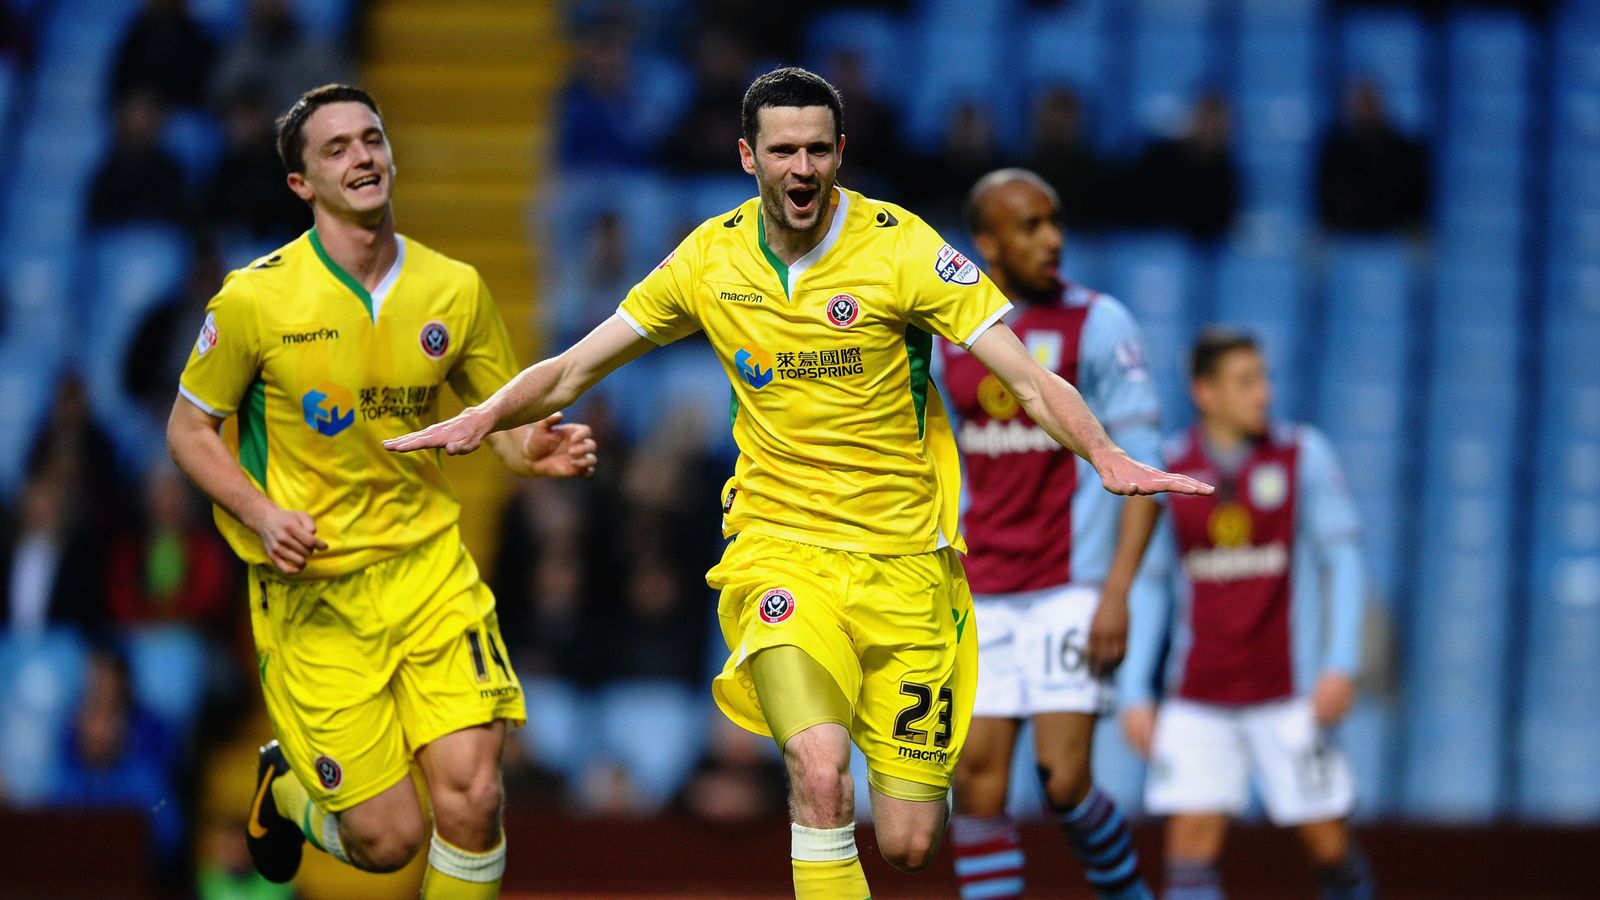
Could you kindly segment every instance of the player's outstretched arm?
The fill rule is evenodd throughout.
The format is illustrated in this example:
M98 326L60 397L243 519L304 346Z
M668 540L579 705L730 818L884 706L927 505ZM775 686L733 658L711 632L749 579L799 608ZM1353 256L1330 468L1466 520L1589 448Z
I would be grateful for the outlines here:
M316 524L306 512L282 509L252 484L222 441L218 431L224 420L211 414L180 394L169 417L167 439L169 454L181 470L212 500L259 535L268 558L284 574L298 574L314 551L327 549L328 544L316 537Z
M385 448L396 453L439 448L454 456L474 452L490 434L540 422L573 402L606 375L655 347L615 314L566 351L523 370L480 405L469 407L454 417L419 431L383 442Z
M969 349L1004 384L1030 416L1050 437L1092 464L1101 477L1106 490L1119 495L1139 495L1166 492L1210 495L1215 488L1188 477L1162 471L1138 462L1111 441L1076 389L1061 377L1039 365L1007 325L998 322L984 331Z

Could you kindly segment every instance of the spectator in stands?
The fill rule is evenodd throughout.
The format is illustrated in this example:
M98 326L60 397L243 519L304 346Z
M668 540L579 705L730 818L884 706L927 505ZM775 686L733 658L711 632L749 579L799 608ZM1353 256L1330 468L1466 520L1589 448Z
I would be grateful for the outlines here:
M565 166L577 168L623 168L643 165L658 133L642 92L643 85L635 78L630 58L631 49L621 26L604 27L580 45L573 78L563 89L559 101L558 159Z
M1160 139L1151 143L1135 166L1131 187L1139 224L1149 227L1178 229L1198 239L1218 238L1230 228L1238 206L1237 176L1230 145L1230 113L1224 97L1214 93L1205 95L1196 106L1185 134L1175 139Z
M102 227L135 223L163 223L177 225L186 222L189 212L188 200L182 189L185 177L181 164L159 144L165 114L160 97L149 90L136 90L123 97L117 108L114 142L110 152L93 177L90 190L88 220L92 226Z
M609 633L611 639L609 676L626 679L669 680L697 687L705 669L705 638L715 596L704 584L703 570L714 564L721 547L717 507L704 498L715 497L724 469L702 440L706 430L694 406L684 405L663 413L657 431L625 457L622 476L617 530L608 544L619 554L612 564L622 573L620 607Z
M608 210L594 217L590 224L583 256L574 272L562 273L557 295L547 307L551 318L549 331L556 347L569 346L614 313L618 297L624 297L633 284L633 267L628 259L625 223L620 212Z
M98 536L116 526L127 507L123 481L112 442L106 431L94 418L84 384L76 374L68 374L61 379L50 407L50 416L36 435L28 453L26 470L31 478L51 472L66 495L65 503L72 523Z
M905 150L899 122L892 106L878 97L868 78L865 61L858 50L845 48L834 52L828 75L843 95L849 97L847 141L847 167L841 170L842 176L852 188L872 196L899 202L905 194Z
M205 193L204 204L207 226L246 237L257 243L274 246L288 242L310 227L311 220L307 205L286 188L284 170L276 151L272 111L255 91L244 89L228 97L224 111L226 142L223 157Z
M519 486L501 521L502 548L496 557L491 584L496 597L500 629L518 673L579 683L593 683L611 661L600 658L595 645L600 633L598 602L611 594L613 581L605 554L608 545L607 517L597 512L611 508L606 477L598 472L595 481L530 481Z
M294 17L289 0L252 0L247 24L221 54L215 76L210 83L212 100L221 106L244 92L258 96L274 116L286 111L304 91L322 84L348 82L351 75L345 56L336 45L305 33ZM275 184L279 192L286 194L280 166Z
M152 306L127 346L122 368L124 390L155 423L165 423L172 407L173 390L191 351L195 346L208 302L217 292L224 276L223 262L213 241L203 239L198 242L183 283L177 292Z
M204 101L215 57L215 47L205 29L189 14L185 0L147 0L144 10L134 19L119 48L113 70L113 96L118 103L134 92L153 92L164 104L186 107L198 106Z
M0 588L5 602L0 612L0 626L6 632L21 636L38 636L50 627L65 626L87 631L99 626L103 608L102 547L91 531L81 526L72 512L73 495L64 465L47 466L29 476L21 492L19 510L0 524Z
M11 7L10 3L0 3L0 62L15 66L26 63L32 56L32 37L25 22Z
M992 119L982 106L970 100L961 100L954 105L940 153L918 165L908 205L937 228L948 230L960 227L963 193L951 186L972 184L982 176L1002 165ZM848 133L849 121L847 116L846 127Z
M738 826L769 819L774 809L780 808L786 796L786 776L783 765L771 751L771 745L760 737L735 725L724 717L712 716L710 745L674 800L674 806L693 818L717 825Z
M1430 192L1426 151L1422 144L1403 135L1388 120L1381 94L1370 81L1358 81L1347 89L1344 126L1328 135L1321 148L1317 179L1320 218L1325 226L1332 231L1378 232L1423 226L1427 212Z
M82 700L61 741L60 769L49 801L55 806L73 808L124 808L144 811L149 819L159 862L167 868L179 860L184 843L185 821L173 776L178 751L164 722L136 703L128 661L112 648L102 646L91 654Z
M1096 231L1107 225L1103 204L1106 198L1118 194L1110 183L1115 174L1112 168L1101 162L1087 147L1082 130L1082 105L1077 95L1067 88L1053 87L1043 92L1035 105L1032 126L1032 143L1027 166L1049 182L1059 195L1062 223L1071 231Z
M738 158L737 144L742 135L739 117L730 112L740 109L753 60L747 45L738 35L715 23L699 33L695 41L693 60L695 82L690 103L674 128L669 163L682 170L725 174Z
M110 549L106 592L110 614L125 625L175 621L200 626L220 643L231 638L227 626L234 618L239 577L233 558L208 519L200 514L199 497L184 477L173 467L164 461L153 466L145 481L143 517L113 540Z

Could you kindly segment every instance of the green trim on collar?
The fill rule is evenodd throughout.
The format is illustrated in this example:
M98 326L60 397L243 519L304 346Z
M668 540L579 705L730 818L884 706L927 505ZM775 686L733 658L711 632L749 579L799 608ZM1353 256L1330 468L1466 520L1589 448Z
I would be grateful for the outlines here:
M318 257L331 274L353 292L362 303L370 318L375 320L374 305L372 296L357 279L333 261L324 248L315 226L308 231L311 245Z
M792 299L790 290L789 277L789 266L782 261L768 246L765 240L764 217L759 207L757 211L758 227L758 243L763 255L777 274L783 287L786 299Z

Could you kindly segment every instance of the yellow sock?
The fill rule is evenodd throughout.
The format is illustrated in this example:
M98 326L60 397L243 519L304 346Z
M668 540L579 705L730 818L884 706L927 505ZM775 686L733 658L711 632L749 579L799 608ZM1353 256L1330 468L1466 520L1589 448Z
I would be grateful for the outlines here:
M817 829L792 823L792 866L795 900L870 900L870 893L855 845L854 824L832 829Z
M274 778L271 787L274 803L280 815L298 825L307 839L313 846L326 852L343 862L349 862L339 835L336 815L326 812L314 803L303 784L291 770L285 775Z
M503 837L497 846L489 851L479 852L468 851L450 844L435 833L432 838L421 894L422 900L494 900L498 897L505 866L506 843Z

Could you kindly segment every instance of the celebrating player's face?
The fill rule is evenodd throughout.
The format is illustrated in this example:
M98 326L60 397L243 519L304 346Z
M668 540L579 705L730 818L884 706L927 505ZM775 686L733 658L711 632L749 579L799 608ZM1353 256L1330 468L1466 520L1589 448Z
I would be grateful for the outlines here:
M1031 297L1054 296L1059 290L1059 261L1064 238L1057 220L1059 211L1049 195L1036 185L1024 180L1014 180L995 187L982 200L983 231L977 236L978 246L992 272L1006 289Z
M395 171L382 121L373 110L358 101L327 104L313 112L304 123L304 173L289 175L290 185L297 195L316 204L326 212L342 213L360 222L380 218L386 213L391 196Z
M1209 420L1249 436L1265 434L1271 400L1271 387L1265 363L1260 353L1252 349L1239 349L1228 353L1220 360L1214 374L1195 383L1195 398L1202 414Z
M756 176L764 208L771 223L792 231L807 232L819 227L829 206L844 143L843 135L836 140L832 111L824 106L806 107L763 107L756 112L759 128L753 149L744 139L740 141L741 159L746 172Z

